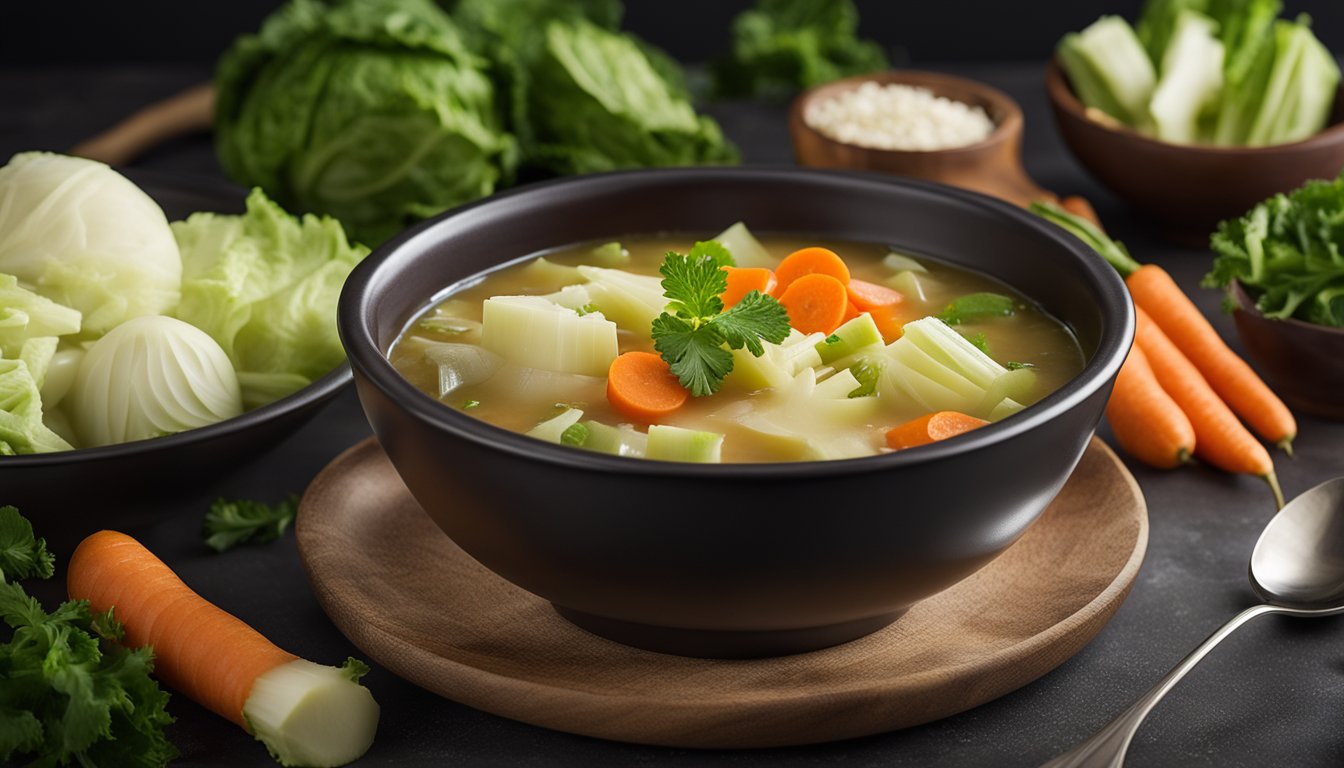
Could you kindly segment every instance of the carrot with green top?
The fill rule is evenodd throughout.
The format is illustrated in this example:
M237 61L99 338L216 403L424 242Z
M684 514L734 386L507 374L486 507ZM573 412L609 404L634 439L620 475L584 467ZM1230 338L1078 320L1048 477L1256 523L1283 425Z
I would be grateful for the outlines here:
M633 351L619 355L609 367L607 385L607 399L615 410L633 421L649 424L655 423L681 408L691 396L671 371L668 363L656 353Z
M902 450L928 444L956 436L989 424L989 422L966 414L954 411L939 411L922 416L886 431L887 446L896 450Z
M88 600L93 611L113 609L125 632L127 647L153 646L156 674L168 685L255 735L283 765L338 766L357 759L371 746L380 712L369 691L356 681L368 668L351 658L342 669L315 664L280 649L247 624L209 602L186 586L168 566L128 535L106 530L90 535L78 546L69 563L67 586L70 598Z
M1231 350L1208 321L1165 271L1154 265L1140 265L1121 244L1110 239L1093 223L1050 204L1032 203L1032 211L1065 229L1093 248L1125 278L1136 305L1143 308L1204 377L1223 400L1262 437L1291 453L1291 442L1296 437L1297 425L1291 412L1244 360Z
M790 325L802 333L831 333L843 323L850 306L846 286L836 278L826 274L814 273L798 277L779 295L778 300L788 313Z
M1162 388L1189 418L1195 434L1195 455L1226 471L1254 475L1262 478L1269 484L1279 508L1284 502L1270 455L1263 445L1247 430L1194 366L1156 324L1142 308L1136 308L1136 338Z
M1131 349L1118 374L1105 411L1117 442L1131 455L1151 466L1167 469L1177 467L1190 462L1196 446L1196 434L1190 420L1159 382L1141 346L1136 344Z
M821 247L808 247L796 251L785 257L775 269L775 273L778 283L773 294L778 299L796 280L807 275L817 274L830 276L844 285L848 285L851 279L850 271L841 257L831 250Z

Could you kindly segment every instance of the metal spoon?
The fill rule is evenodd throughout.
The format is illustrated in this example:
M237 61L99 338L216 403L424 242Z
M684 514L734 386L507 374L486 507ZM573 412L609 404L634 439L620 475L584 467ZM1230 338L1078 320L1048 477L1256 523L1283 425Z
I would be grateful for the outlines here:
M1250 558L1249 575L1253 588L1265 602L1245 610L1217 630L1161 680L1152 689L1102 729L1070 751L1046 763L1042 768L1120 768L1129 745L1141 722L1166 693L1224 638L1250 619L1271 612L1311 618L1344 613L1344 478L1333 479L1311 489L1291 501L1270 521L1262 533Z

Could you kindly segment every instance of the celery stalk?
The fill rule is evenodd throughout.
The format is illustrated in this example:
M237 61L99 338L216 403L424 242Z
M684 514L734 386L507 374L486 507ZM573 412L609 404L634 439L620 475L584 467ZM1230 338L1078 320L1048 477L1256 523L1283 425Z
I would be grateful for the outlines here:
M1146 123L1147 107L1155 86L1156 76L1152 63L1128 22L1117 16L1104 16L1080 32L1066 35L1061 41L1057 50L1061 63L1080 99L1086 106L1096 108L1118 120L1136 126Z
M1216 23L1206 15L1186 10L1179 14L1173 34L1163 59L1161 78L1156 87L1149 109L1157 138L1176 143L1194 143L1213 133L1201 127L1201 118L1216 110L1223 85L1224 46L1216 37Z

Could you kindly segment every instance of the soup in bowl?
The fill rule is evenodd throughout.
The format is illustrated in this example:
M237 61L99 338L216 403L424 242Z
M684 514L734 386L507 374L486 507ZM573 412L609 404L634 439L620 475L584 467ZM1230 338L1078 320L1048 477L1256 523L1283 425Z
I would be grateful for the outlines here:
M340 324L362 403L387 454L421 506L459 546L499 575L555 604L561 614L597 635L656 650L706 656L754 656L810 650L854 639L891 623L912 604L961 580L1013 544L1054 497L1087 446L1133 334L1132 310L1120 280L1075 240L1015 208L982 196L920 182L803 170L694 169L622 173L563 180L503 195L425 223L387 244L354 272L341 298ZM642 355L688 393L670 412L627 403L614 367L629 355ZM845 264L844 309L814 313L812 296L789 287L830 267L788 264L803 250L826 250ZM891 435L925 410L956 410L987 423L955 437L900 451ZM740 270L770 270L777 282L753 295L717 294L722 249ZM741 304L763 322L714 337L684 340ZM725 350L732 370L685 361L687 347ZM948 386L947 370L919 370L931 359L980 387ZM938 403L926 379L961 397ZM667 283L699 285L695 297L679 294Z

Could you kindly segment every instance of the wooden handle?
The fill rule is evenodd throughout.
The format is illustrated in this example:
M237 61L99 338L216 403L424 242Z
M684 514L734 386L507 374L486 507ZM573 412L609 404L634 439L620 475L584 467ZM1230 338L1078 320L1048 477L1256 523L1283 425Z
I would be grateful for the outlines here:
M192 87L166 99L154 103L138 111L106 131L78 144L70 150L71 154L117 166L129 164L147 151L169 140L209 129L213 121L215 94L214 84L206 82Z

